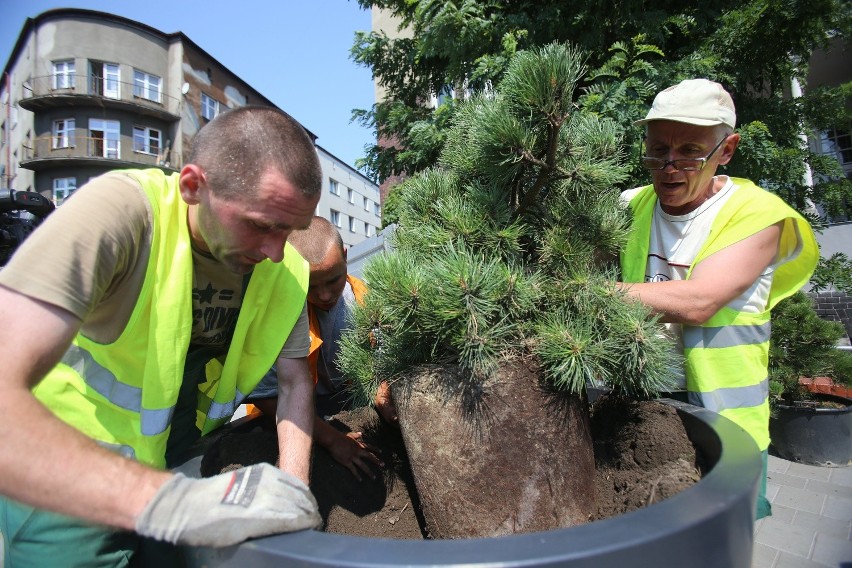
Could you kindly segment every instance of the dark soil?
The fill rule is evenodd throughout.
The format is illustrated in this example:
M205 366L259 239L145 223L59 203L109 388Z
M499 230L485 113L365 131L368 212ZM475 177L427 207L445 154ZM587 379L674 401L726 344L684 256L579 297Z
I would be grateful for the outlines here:
M683 424L672 406L652 401L638 402L603 396L592 407L592 430L595 450L597 503L596 521L631 511L668 498L698 482L700 477L695 449L687 437Z
M336 462L324 448L314 444L311 473L311 488L316 498L323 521L323 531L358 536L409 539L422 539L420 509L413 479L399 429L382 421L371 407L366 407L337 414L329 423L342 432L361 431L365 442L381 450L380 458L385 464L384 470L378 471L375 480L363 475L360 482L343 466ZM259 424L247 432L232 432L224 434L207 450L201 464L201 475L206 477L235 468L264 461L275 465L278 458L277 440L273 422L264 418L253 420Z
M655 401L635 402L602 398L593 405L591 425L596 463L595 481L596 503L590 522L625 513L665 499L699 481L695 451L674 408ZM314 446L311 487L317 499L326 532L361 536L403 539L429 539L400 429L382 421L371 407L337 414L330 423L342 431L362 431L366 442L381 449L386 468L376 480L366 478L360 483L342 466L336 463L323 448ZM278 459L274 427L270 421L254 420L259 424L249 431L229 432L219 437L206 453L201 467L203 476L262 461L273 463Z

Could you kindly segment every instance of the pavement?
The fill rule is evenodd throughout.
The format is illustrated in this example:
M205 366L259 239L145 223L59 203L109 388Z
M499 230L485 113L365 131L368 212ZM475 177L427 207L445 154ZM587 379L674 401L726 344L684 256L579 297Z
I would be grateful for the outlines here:
M840 467L811 466L785 460L770 454L768 466L767 497L772 504L772 515L756 522L752 568L852 568L852 466Z

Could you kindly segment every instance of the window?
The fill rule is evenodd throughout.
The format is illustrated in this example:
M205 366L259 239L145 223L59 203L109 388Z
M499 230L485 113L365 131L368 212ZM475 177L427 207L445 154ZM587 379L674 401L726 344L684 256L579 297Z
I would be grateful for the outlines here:
M201 113L202 117L208 120L211 120L220 113L220 102L204 93L201 93Z
M53 62L53 89L70 89L75 87L75 64L74 60L65 60L63 61L57 61Z
M354 204L355 202L355 194L353 190L352 189L348 189L348 200L350 204Z
M350 216L349 219L349 231L351 232L355 232L355 218L354 218Z
M56 206L60 206L65 200L71 196L76 189L76 177L68 177L66 178L55 178L53 181L53 200Z
M338 196L340 195L340 189L339 184L336 180L332 179L329 179L329 181L330 193L331 193Z
M119 121L98 119L93 118L89 120L90 141L89 155L92 156L114 159L118 159L120 154L120 140L119 133L120 125Z
M841 164L847 164L852 163L852 136L848 130L838 129L834 129L827 131L822 132L821 144L824 154L834 154Z
M432 95L431 100L431 104L434 109L450 101L454 98L455 94L454 89L449 85L444 85L436 95Z
M330 209L330 222L334 225L339 228L341 227L341 221L340 216L341 218L340 212L332 209L331 211Z
M367 222L365 222L364 225L364 230L365 236L369 237L372 236L372 229L371 225Z
M93 61L90 65L91 69L91 90L93 94L100 95L107 98L118 99L120 96L119 66L117 64Z
M75 119L62 119L54 121L53 126L53 133L52 148L54 149L74 147L75 143Z
M161 102L161 78L138 70L134 70L134 83L133 92L134 96L147 99L156 102Z
M369 201L367 197L363 197L363 206L365 211L369 211Z
M375 202L374 205L374 214L378 216L380 216L381 213L380 208L380 204L377 202Z
M159 130L147 127L141 127L133 126L133 151L148 154L158 155L162 146L161 142L162 136Z

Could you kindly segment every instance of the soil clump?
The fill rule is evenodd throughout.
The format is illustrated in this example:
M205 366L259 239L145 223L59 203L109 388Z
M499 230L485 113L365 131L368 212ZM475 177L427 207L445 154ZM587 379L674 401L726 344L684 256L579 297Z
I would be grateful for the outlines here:
M402 434L430 538L445 539L500 536L572 526L588 522L595 509L594 484L595 468L586 398L555 393L541 386L541 370L531 357L516 357L503 363L477 391L446 391L446 385L461 385L463 373L453 366L424 365L412 371L406 380L393 385L393 394L399 413Z

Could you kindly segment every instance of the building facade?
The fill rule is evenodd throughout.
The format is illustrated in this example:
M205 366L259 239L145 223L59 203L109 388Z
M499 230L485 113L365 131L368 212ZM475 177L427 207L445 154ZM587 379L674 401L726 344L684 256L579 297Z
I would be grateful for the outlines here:
M323 148L318 146L318 151L323 174L323 195L318 206L317 214L327 219L337 226L345 245L349 247L375 235L381 225L381 209L379 187L355 169L336 158Z
M276 106L182 33L165 33L133 20L101 12L78 9L50 10L26 21L4 69L0 90L3 116L0 126L0 187L41 193L59 205L91 178L113 169L155 167L168 172L178 172L186 162L192 136L219 112L249 104ZM327 151L317 145L325 182L317 213L338 224L347 246L363 240L381 225L377 185ZM338 183L340 196L328 190L332 180ZM314 142L317 137L306 129Z

